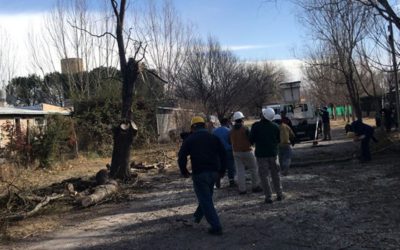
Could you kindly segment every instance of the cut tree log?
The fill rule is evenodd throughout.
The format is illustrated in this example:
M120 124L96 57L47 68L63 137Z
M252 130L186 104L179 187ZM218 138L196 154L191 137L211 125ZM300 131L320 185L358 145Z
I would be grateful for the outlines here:
M116 181L111 180L106 184L95 187L94 192L90 195L87 196L83 198L81 203L83 207L87 207L95 204L115 193L116 193L118 189L118 185Z
M132 170L135 169L145 170L158 169L162 169L167 168L171 166L171 164L167 164L166 162L160 162L148 165L142 163L136 164L134 163L136 162L132 162L130 165Z
M148 170L157 168L157 164L147 165L146 165L142 163L137 164L136 165L133 161L130 165L132 169L139 169Z

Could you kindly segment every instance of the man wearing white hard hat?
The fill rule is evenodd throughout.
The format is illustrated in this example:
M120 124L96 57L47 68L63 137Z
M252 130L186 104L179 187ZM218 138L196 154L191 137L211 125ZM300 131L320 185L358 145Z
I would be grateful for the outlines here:
M278 201L284 199L281 184L279 172L279 167L276 162L278 151L278 146L280 142L280 131L278 125L272 122L275 115L274 109L270 108L262 109L262 117L260 121L256 122L252 125L250 136L250 140L255 146L255 154L259 169L261 184L265 194L265 203L272 203L272 193L269 178L270 173Z
M238 111L233 114L234 125L230 132L230 138L232 146L234 159L236 168L237 180L239 194L246 194L247 190L246 185L246 167L250 168L251 171L252 189L253 192L258 192L262 191L259 185L259 181L258 168L255 157L252 150L251 145L249 138L250 133L248 128L244 126L243 121L245 117L242 112Z

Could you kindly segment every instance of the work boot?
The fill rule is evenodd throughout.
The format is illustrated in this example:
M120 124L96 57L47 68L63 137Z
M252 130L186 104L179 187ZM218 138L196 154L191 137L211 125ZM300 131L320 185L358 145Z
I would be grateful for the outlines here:
M262 188L258 186L259 187L252 188L252 192L255 193L261 192L264 190Z
M281 201L286 198L285 197L283 194L282 194L278 195L277 196L277 201Z
M271 198L265 198L265 203L270 204L274 203L273 202Z
M199 224L201 222L201 218L199 218L195 216L194 215L193 221L194 223Z
M219 236L223 234L222 229L220 228L214 229L216 228L209 228L208 231L209 234Z
M239 191L239 195L243 195L247 193L246 191Z

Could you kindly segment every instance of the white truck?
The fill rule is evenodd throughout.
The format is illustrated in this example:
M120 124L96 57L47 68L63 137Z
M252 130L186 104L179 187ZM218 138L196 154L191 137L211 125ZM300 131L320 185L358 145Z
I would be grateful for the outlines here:
M287 117L291 120L294 132L296 135L297 139L299 139L307 137L311 140L315 139L316 131L316 127L318 126L317 134L321 134L321 124L319 120L320 118L318 114L319 112L312 103L300 101L300 80L295 82L288 82L280 84L280 89L281 87L284 101L283 103L267 105L265 107L273 108L276 114L280 114L281 111L285 111Z

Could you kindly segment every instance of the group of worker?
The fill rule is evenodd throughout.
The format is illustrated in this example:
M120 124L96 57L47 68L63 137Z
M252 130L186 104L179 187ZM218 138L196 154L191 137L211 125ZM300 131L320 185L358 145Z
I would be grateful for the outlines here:
M252 192L259 192L264 191L265 203L272 203L272 193L269 176L271 176L277 201L282 201L285 197L282 190L280 175L281 167L284 174L288 173L292 152L291 145L294 141L294 134L289 125L285 123L285 116L276 115L272 108L262 109L261 119L251 126L251 130L244 125L244 116L242 112L238 111L233 114L234 123L231 128L229 119L221 119L221 127L211 129L207 128L205 120L199 116L193 117L191 121L191 134L185 138L178 154L178 163L182 176L186 178L192 177L194 190L198 200L198 206L194 214L194 222L199 223L204 216L211 227L208 232L214 235L222 235L222 227L213 203L213 197L214 186L220 187L220 181L224 176L227 169L230 187L238 187L239 195L247 194L246 179L246 168L250 169L251 175ZM192 173L187 168L187 156L191 157ZM279 165L276 161L279 154ZM252 148L253 144L255 147L254 154Z

